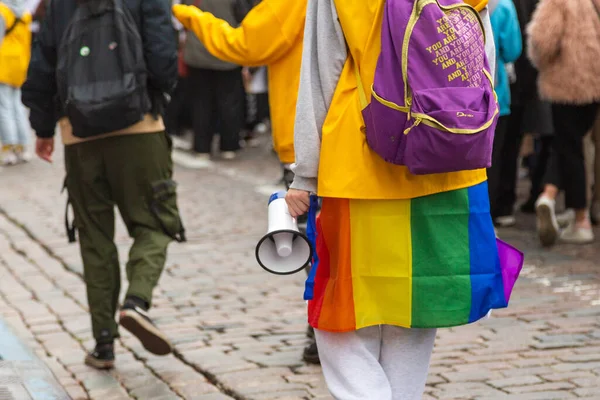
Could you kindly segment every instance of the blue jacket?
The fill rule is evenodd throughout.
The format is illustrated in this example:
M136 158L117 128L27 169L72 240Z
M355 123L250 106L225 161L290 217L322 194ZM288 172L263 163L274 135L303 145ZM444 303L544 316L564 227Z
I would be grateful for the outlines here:
M511 102L510 85L509 78L506 69L506 64L513 63L520 57L522 50L523 42L517 14L514 4L512 0L498 0L496 7L493 9L490 15L496 49L497 68L496 77L496 91L499 103L501 116L509 115Z

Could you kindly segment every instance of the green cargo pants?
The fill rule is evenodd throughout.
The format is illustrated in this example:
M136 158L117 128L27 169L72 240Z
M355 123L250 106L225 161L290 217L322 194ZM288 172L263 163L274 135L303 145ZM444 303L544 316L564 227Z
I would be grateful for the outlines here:
M74 213L74 225L78 232L93 333L96 340L102 343L118 336L118 327L115 321L120 291L120 266L117 248L114 242L115 224L114 205L118 207L129 234L134 240L126 267L129 284L127 295L137 296L150 304L153 290L157 284L165 264L167 248L172 239L183 232L176 201L176 184L172 180L171 141L165 133L153 133L118 136L71 145L65 147L66 185Z

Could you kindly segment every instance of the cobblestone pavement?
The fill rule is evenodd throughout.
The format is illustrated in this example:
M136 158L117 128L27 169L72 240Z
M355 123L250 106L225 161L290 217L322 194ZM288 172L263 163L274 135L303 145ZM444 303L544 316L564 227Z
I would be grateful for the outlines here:
M197 170L178 168L175 175L180 184L180 203L188 232L189 243L171 245L167 267L156 292L155 306L150 312L159 326L175 342L175 354L163 358L150 355L125 331L118 349L116 370L102 373L83 366L84 351L92 347L78 246L67 244L63 226L64 198L60 193L63 171L61 161L50 166L38 161L0 171L0 314L49 367L73 399L112 400L134 398L145 400L194 399L203 400L241 399L330 399L318 366L305 366L300 357L306 342L305 303L301 300L303 276L273 277L259 268L254 259L254 246L266 226L266 185L272 184L279 177L278 165L266 147L249 151L239 160ZM425 399L600 399L600 245L577 247L559 246L550 251L540 249L532 236L533 220L524 216L515 229L501 231L501 236L527 252L527 262L509 309L494 312L492 318L472 326L440 331ZM130 241L121 225L117 235L121 258L124 262Z

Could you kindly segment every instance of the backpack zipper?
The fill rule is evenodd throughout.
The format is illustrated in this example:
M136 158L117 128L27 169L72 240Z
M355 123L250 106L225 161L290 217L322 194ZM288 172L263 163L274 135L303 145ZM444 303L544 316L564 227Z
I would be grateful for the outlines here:
M416 121L408 128L404 130L404 135L408 135L411 130L416 127L423 121L422 118L418 117L414 120ZM409 121L410 119L410 113L409 115Z

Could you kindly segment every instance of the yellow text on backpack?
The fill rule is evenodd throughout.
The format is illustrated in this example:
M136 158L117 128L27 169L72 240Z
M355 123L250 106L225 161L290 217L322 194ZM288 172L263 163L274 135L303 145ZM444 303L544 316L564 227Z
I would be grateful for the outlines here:
M4 19L5 31L14 26L9 33L5 35L0 45L0 84L4 84L18 88L22 86L26 79L27 71L31 55L31 24L32 18L30 14L26 12L19 20L6 4L0 2L0 17Z

